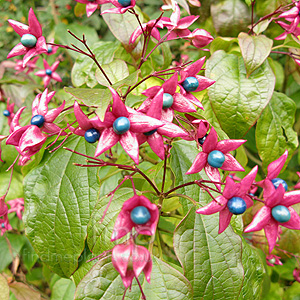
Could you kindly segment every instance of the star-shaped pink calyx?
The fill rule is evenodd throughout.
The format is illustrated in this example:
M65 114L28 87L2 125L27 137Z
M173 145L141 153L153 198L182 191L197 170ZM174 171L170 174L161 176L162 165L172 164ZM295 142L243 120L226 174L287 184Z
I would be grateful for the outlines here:
M163 88L163 109L161 113L162 115L162 119L171 122L173 121L174 114L174 110L181 112L196 112L196 109L192 103L181 94L176 92L178 84L178 76L176 72L172 77L165 81L162 86L155 86L148 89L141 93L148 97L142 104L137 111L146 113L148 110L153 99L158 93ZM197 103L194 103L201 108L203 108L201 103L197 98Z
M25 55L23 59L23 66L25 66L30 59L34 56L42 53L46 53L48 49L46 43L45 39L42 35L42 28L36 17L32 8L31 7L29 11L28 18L29 26L28 26L17 21L12 20L8 20L9 24L13 27L14 31L21 36L21 42L14 47L6 57L9 58L20 55Z
M235 150L244 143L247 141L245 140L232 140L230 139L218 141L218 137L214 127L212 127L203 144L202 149L203 151L198 154L195 159L190 169L185 174L191 174L200 172L204 168L206 173L211 180L218 182L221 180L220 175L218 168L227 171L244 171L244 169L237 161L229 152ZM220 185L216 184L217 187L220 191Z
M48 55L48 56L56 54L57 50L58 52L59 46L55 46L50 44L54 43L54 38L52 38L47 46L47 50L48 48L46 55Z
M279 15L278 18L283 18L287 20L289 22L291 22L288 30L289 32L293 32L297 27L300 22L300 2L298 1L293 3L296 5L287 11Z
M271 255L266 256L266 262L268 266L270 266L274 267L274 265L282 265L282 262L280 261L281 257L275 255L269 254Z
M239 183L235 183L233 179L228 176L226 179L226 184L223 193L214 200L207 205L195 211L200 214L209 215L219 212L219 233L221 233L227 228L230 223L231 218L234 214L237 215L244 213L246 209L253 205L253 201L248 195L249 190L256 176L258 168L256 166L251 170L249 174L244 177Z
M146 279L150 284L150 280L152 268L152 264L151 255L145 247L137 245L136 246L131 238L130 240L122 244L117 245L113 248L112 253L112 263L115 268L120 274L125 288L130 288L132 284L132 280L136 277L137 279L143 270Z
M49 66L48 62L44 59L43 58L44 70L36 71L35 75L43 78L44 87L46 88L50 82L51 79L60 82L62 81L61 77L55 72L60 62L61 61L57 61L51 66Z
M26 66L23 66L23 60L16 60L16 64L14 68L17 72L15 73L16 75L22 72L27 69L26 74L28 74L32 72L37 68L36 63L39 58L38 56L36 57L35 57L26 64Z
M295 229L300 230L300 217L296 212L291 206L300 202L300 191L298 190L296 191L286 192L284 187L281 183L276 189L270 180L266 182L267 187L264 191L264 195L265 205L257 212L252 221L247 227L244 232L248 232L257 231L264 229L269 246L269 252L271 253L276 243L277 238L280 225L290 229Z
M213 41L214 38L210 35L210 33L203 29L196 28L193 32L192 32L190 37L188 38L191 42L196 48L202 48L206 46Z
M10 205L10 210L9 208L8 213L16 212L17 217L20 219L22 219L22 213L24 210L24 199L22 198L17 198L6 202Z
M7 105L5 110L3 111L3 115L7 118L8 122L9 127L10 126L13 119L15 115L14 112L14 107L15 103L10 103L10 98L8 98L7 101Z
M80 3L86 4L86 11L87 17L90 17L99 6L103 4L110 3L112 2L109 0L96 0L92 1L88 0L74 0Z
M112 111L106 111L104 120L106 123L105 128L101 134L95 154L96 157L105 152L119 142L125 151L134 161L137 165L139 162L139 146L136 133L142 133L149 132L163 126L163 122L138 112L125 105L116 91L109 87L113 97Z
M136 4L136 0L111 0L108 2L112 4L116 7L114 8L108 9L104 11L101 13L102 15L108 13L122 14L126 12L128 10L133 8Z
M147 141L151 148L157 155L157 156L163 160L165 156L165 149L164 144L163 135L168 137L175 138L175 137L188 138L188 133L176 125L170 122L165 120L162 117L163 105L164 91L162 87L151 102L147 114L148 116L162 121L164 125L160 127L155 130L149 132L137 134L139 144L142 144Z

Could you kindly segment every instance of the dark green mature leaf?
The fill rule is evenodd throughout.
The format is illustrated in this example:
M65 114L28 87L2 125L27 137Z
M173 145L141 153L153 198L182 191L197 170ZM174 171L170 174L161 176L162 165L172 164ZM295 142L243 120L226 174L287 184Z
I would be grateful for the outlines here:
M68 93L72 95L76 98L80 100L82 100L83 103L88 106L92 106L96 108L96 112L101 121L102 119L103 121L107 107L109 104L112 97L111 92L107 89L100 89L78 88L73 88L65 87L64 90Z
M102 223L100 221L106 208L110 198L105 196L99 199L92 213L88 226L88 235L87 239L88 245L90 249L93 254L98 255L107 250L111 249L115 246L116 242L111 242L110 240L115 222L118 215L124 202L133 196L133 192L131 188L120 188L115 194L111 204Z
M51 299L54 300L73 300L74 298L75 289L75 285L73 281L69 279L61 278L63 279L60 279L54 284L51 295Z
M185 300L193 299L193 294L191 286L187 279L178 271L166 263L165 263L154 256L152 257L153 267L151 277L151 284L147 283L143 274L138 278L141 284L147 300L164 300L168 299ZM107 257L97 262L87 275L83 279L77 287L75 295L75 300L93 300L108 299L121 300L124 292L124 287L120 276L111 263L111 257ZM133 282L132 290L127 292L125 299L137 300L140 299L141 294L138 286L135 280Z
M263 35L255 36L251 36L246 33L242 32L238 35L238 39L245 65L247 72L247 77L255 70L262 65L262 63L266 60L270 53L273 45L273 40L270 39Z
M293 129L295 118L296 106L293 100L292 100L283 93L274 92L273 97L262 114L257 123L256 130L256 143L259 154L263 162L263 168L266 169L269 164L283 154L283 152L287 149L289 153L288 161L289 161L298 145L297 133Z
M40 257L42 261L48 265L50 269L64 277L68 277L77 269L79 257L84 248L88 222L93 208L96 202L99 185L96 168L81 168L73 165L73 163L85 163L85 158L60 148L52 154L45 154L44 158L39 167L35 168L26 176L24 185L25 201L25 209L24 222L27 235L35 250ZM65 146L81 153L93 156L95 149L93 145L86 143L84 139L80 137L71 137L65 144Z
M211 13L215 29L221 36L237 36L239 32L247 29L247 25L249 25L250 21L250 17L249 10L247 6L243 1L239 0L223 0L218 2L211 5Z
M211 103L213 109L223 130L227 133L230 138L242 138L256 121L271 98L274 89L275 81L275 77L267 61L266 61L247 78L246 71L243 59L233 54L227 54L223 51L216 51L207 62L206 71L206 77L217 81L209 89L209 96Z

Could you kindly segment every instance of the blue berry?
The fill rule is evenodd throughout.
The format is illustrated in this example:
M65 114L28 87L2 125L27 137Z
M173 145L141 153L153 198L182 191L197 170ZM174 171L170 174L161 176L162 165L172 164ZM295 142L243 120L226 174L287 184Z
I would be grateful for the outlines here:
M173 105L174 99L172 95L168 93L164 93L163 96L163 109L165 109L169 108Z
M289 211L287 207L280 205L279 205L272 208L272 215L275 220L281 223L284 223L289 221L291 217L290 211Z
M3 114L5 117L9 117L11 114L7 109L3 111Z
M199 88L199 83L197 79L198 78L192 77L188 77L183 81L182 85L184 89L188 92L191 92L197 90L198 86Z
M201 146L203 145L206 139L208 134L207 134L201 138L198 138L198 141Z
M126 7L130 6L131 4L131 0L118 0L118 2L121 6Z
M279 178L274 178L276 179L272 179L271 181L273 184L273 185L275 188L276 189L278 188L281 183L285 189L286 192L288 190L288 186L287 184L283 179Z
M2 230L3 229L5 228L5 224L3 222L1 225Z
M133 223L140 225L146 224L150 219L151 217L151 215L149 211L146 207L142 206L136 206L131 212L130 216Z
M23 46L30 48L35 47L36 43L37 43L37 39L34 35L30 34L24 34L21 38L21 42Z
M50 69L46 69L45 73L47 74L45 75L51 76L52 74L52 70Z
M47 54L48 53L52 53L53 49L51 46L48 46Z
M246 211L247 207L246 203L245 203L244 199L243 199L239 197L234 197L228 200L230 201L227 202L227 206L230 212L236 215L242 214Z
M45 120L44 116L40 115L36 115L32 117L31 121L31 125L36 125L38 127L42 127L45 121Z
M113 129L116 134L123 134L127 132L130 128L130 122L128 118L124 117L120 117L116 119L113 124Z
M250 196L255 196L255 194L253 193L249 193Z
M98 139L99 141L100 135L100 134L98 130L93 128L91 128L86 131L84 136L86 141L89 143L95 143Z
M149 136L153 134L158 130L156 129L143 133L145 136Z
M222 166L225 160L225 156L222 152L217 150L213 150L213 151L209 153L207 160L208 164L212 167L217 168L223 167Z

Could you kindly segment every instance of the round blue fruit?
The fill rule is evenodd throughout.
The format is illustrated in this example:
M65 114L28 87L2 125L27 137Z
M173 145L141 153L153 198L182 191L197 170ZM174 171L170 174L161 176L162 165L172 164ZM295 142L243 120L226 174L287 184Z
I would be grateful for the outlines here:
M52 74L52 70L50 69L46 69L45 73L47 74L45 75L51 76Z
M246 211L247 207L246 203L245 203L244 199L243 199L239 197L234 197L228 200L230 201L227 202L227 206L230 212L236 215L238 215L242 214Z
M89 143L95 143L98 139L99 141L100 135L100 134L98 130L93 128L91 128L86 131L84 136L86 141Z
M276 189L278 188L281 183L285 189L286 192L288 190L288 186L287 184L283 179L279 178L275 178L270 181L274 184L273 185L275 188Z
M42 127L45 121L45 120L44 116L40 115L36 115L32 117L31 121L31 125L36 125L38 127Z
M11 114L7 109L3 111L3 114L5 117L9 117Z
M142 206L136 206L131 212L130 216L133 223L140 225L146 224L150 219L151 217L151 215L149 211L146 207Z
M130 6L131 4L131 0L118 0L118 2L121 6L126 7Z
M185 91L189 92L193 92L193 91L197 90L198 86L199 88L199 83L197 79L198 78L192 77L188 77L183 81L182 85L185 90Z
M201 146L203 145L206 139L208 134L207 134L201 138L198 138L198 141Z
M172 95L168 93L164 93L163 96L163 109L165 109L169 108L173 105L174 99Z
M158 130L156 129L143 133L145 136L150 136L156 132Z
M30 34L24 34L21 38L21 42L23 46L30 48L35 47L36 43L37 43L37 39L34 35Z
M213 150L213 151L209 153L207 160L208 164L212 167L217 168L223 167L222 166L225 160L225 156L222 152L217 150Z
M113 124L113 129L116 134L123 134L127 132L130 128L130 122L128 118L124 117L120 117L116 119Z
M279 205L272 208L272 215L275 220L281 223L284 223L289 221L291 217L290 211L289 211L287 207L280 205Z
M52 53L53 49L51 46L48 46L47 54L48 53Z

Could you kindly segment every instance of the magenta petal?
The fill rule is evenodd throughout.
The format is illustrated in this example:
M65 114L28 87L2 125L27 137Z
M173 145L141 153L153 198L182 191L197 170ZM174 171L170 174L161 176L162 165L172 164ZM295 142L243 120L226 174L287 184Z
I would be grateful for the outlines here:
M156 95L151 102L149 109L148 108L147 115L150 117L152 117L159 120L161 119L161 115L163 104L163 97L164 89L163 91L162 87Z
M279 15L279 18L290 18L290 17L294 18L298 16L299 10L297 7L294 7L290 9Z
M207 163L205 167L205 171L208 176L212 181L219 182L221 181L221 179L219 171L217 168L212 167ZM218 189L220 192L221 188L220 184L215 184L215 185Z
M120 97L116 91L113 88L109 87L110 90L112 94L113 98L112 113L117 117L128 117L129 114L127 110L125 105L120 98Z
M227 228L230 223L232 215L233 215L226 206L224 209L225 210L220 211L219 216L219 229L218 233L220 234Z
M185 96L183 92L182 94L184 95L185 99L186 99L192 103L197 106L201 109L204 110L202 103L193 95L190 93L186 93Z
M140 163L139 162L139 146L136 135L130 131L127 131L127 132L121 135L120 138L120 143L123 148L127 154L131 157L136 164Z
M54 93L49 100L48 95L48 89L46 88L42 94L39 94L40 98L39 104L38 107L38 114L45 116L46 113L47 115L48 109L48 104L51 99L54 95Z
M19 121L22 113L26 107L25 105L25 107L21 107L17 112L13 118L11 122L11 129L14 130L18 127L20 127L19 125Z
M44 58L43 61L44 69L51 69L53 71L50 67L48 63Z
M246 228L244 231L245 233L254 231L258 231L264 228L272 218L271 215L271 208L267 206L264 206L257 212L252 221Z
M24 55L23 60L23 67L25 67L29 60L34 56L38 54L36 48L33 48L31 49Z
M242 180L240 183L240 189L237 195L238 196L240 197L248 192L255 179L258 170L258 166L255 166Z
M28 127L28 129L24 133L21 138L19 142L19 146L22 153L28 150L35 151L42 146L45 142L47 138L36 125L32 125Z
M203 207L196 210L196 214L197 213L205 215L210 215L219 212L225 208L227 204L228 201L223 195L219 196L214 200L207 205Z
M300 217L297 213L292 207L288 207L289 212L290 210L291 217L289 221L284 223L281 223L279 224L287 228L296 230L300 230Z
M46 72L43 68L43 70L40 70L34 73L35 76L43 77L46 76Z
M60 63L60 61L55 61L57 62L54 62L50 69L53 71L51 72L55 72L58 67Z
M152 261L150 256L149 255L149 260L145 267L144 266L144 271L145 277L148 283L150 283L152 268Z
M195 112L197 111L192 103L186 99L186 97L181 94L177 93L175 93L173 97L174 99L174 101L172 107L175 110L181 112Z
M151 32L151 36L157 40L160 40L161 37L160 36L159 30L155 27L154 27Z
M271 253L276 244L276 242L278 234L278 222L272 219L271 219L268 224L264 227L265 233L269 246L269 253Z
M221 168L222 170L231 171L245 171L244 169L238 162L231 154L225 154L225 160Z
M115 268L120 274L121 276L125 277L126 275L129 261L132 254L133 246L132 244L124 245L125 244L121 244L115 246L112 251L112 263Z
M162 136L156 132L154 134L150 135L147 139L147 141L153 151L160 159L164 160L165 152L165 150Z
M185 173L186 175L200 172L205 166L207 162L207 153L203 152L200 152L196 157L192 165L189 170Z
M282 156L281 156L276 160L269 164L268 168L268 173L267 178L271 179L270 180L275 178L278 177L279 174L285 163L288 156L288 151L286 150L283 154Z
M218 150L225 154L231 151L235 150L247 141L245 140L232 140L228 139L226 140L222 140L217 143L216 150Z
M182 129L178 126L173 123L165 121L163 126L158 128L157 132L162 135L164 135L168 137L179 137L184 138L188 137L188 133Z
M50 76L45 76L43 79L44 86L45 88L49 85L51 78Z
M185 29L187 28L196 21L199 17L200 16L189 16L185 17L179 20L178 25L177 23L177 28L175 29Z
M277 189L275 189L273 193L267 196L266 197L264 192L265 203L265 204L271 208L272 208L280 204L282 205L286 205L285 204L283 200L283 197L285 193L285 189L282 184L280 184Z
M186 77L193 76L193 77L200 72L205 61L206 57L205 56L203 57L187 67L183 70L186 72Z
M149 98L154 98L157 93L158 93L161 88L160 86L153 86L142 92L142 94ZM149 99L147 99L143 102L148 101L150 104L151 100Z
M114 241L121 238L131 231L134 226L134 223L131 221L130 214L126 211L122 209L117 218L115 223L111 238L111 241Z
M129 114L128 118L130 122L130 130L137 133L146 132L156 129L159 127L163 126L163 124L161 121L138 112L132 111L134 112Z
M163 109L162 111L162 115L161 120L168 121L168 122L172 122L174 117L174 110L171 108L166 108L168 109Z
M56 118L62 111L63 110L65 105L65 101L64 101L61 106L58 107L50 110L45 116L45 121L48 122L52 123Z
M28 126L20 127L16 130L11 133L8 137L6 141L7 146L8 145L19 146L19 142L23 134L31 125L26 125Z
M144 247L136 245L133 248L132 256L133 270L135 274L135 277L138 278L138 277L144 269L150 259L150 254L148 250Z
M33 116L39 114L38 111L38 109L40 97L41 94L38 94L35 98L32 104L32 114Z
M62 80L60 76L57 74L59 73L53 72L51 76L52 78L53 79L59 82L62 82Z
M174 25L178 23L180 19L180 9L178 5L176 3L175 5L175 9L171 15L170 18L170 20Z
M214 150L216 149L218 138L217 134L214 128L215 127L212 127L203 145L203 150L205 153L209 153Z
M168 93L172 95L175 94L178 83L178 76L176 72L172 75L172 77L165 81L166 82L162 85L162 89L163 87L165 93Z
M20 43L18 44L11 50L7 56L7 58L9 58L20 55L23 55L27 53L28 49Z
M61 130L61 128L55 124L53 123L49 123L45 122L42 128L43 131L49 133L59 133Z
M38 38L36 45L37 54L46 53L47 53L48 50L45 38L42 36Z
M98 6L98 4L90 2L86 5L86 9L87 17L90 17L94 12L97 8Z
M83 112L80 107L80 106L77 101L75 101L74 106L74 113L77 121L79 125L82 129L87 130L91 128L92 128L92 126L89 119Z
M120 136L115 133L112 127L104 129L104 130L101 134L97 147L95 154L95 158L96 157L100 155L112 147L119 141L120 137Z
M233 198L231 197L237 196L240 186L240 184L236 184L233 179L228 176L226 179L226 184L223 192L223 196L227 198L228 199Z
M42 28L39 22L36 17L34 12L32 8L30 8L28 16L29 30L30 33L38 38L39 37L42 35Z
M129 41L129 44L133 44L140 35L142 35L142 30L140 26L132 33L132 34ZM145 29L145 27L143 24L143 29Z
M296 190L288 192L287 192L284 194L282 204L287 207L298 203L300 202L300 190Z
M203 76L197 75L194 76L198 79L199 85L197 89L196 88L195 92L198 92L206 89L215 83L215 81Z
M17 21L9 19L8 21L9 23L12 27L16 33L22 37L24 34L28 34L29 32L29 27L26 25Z

